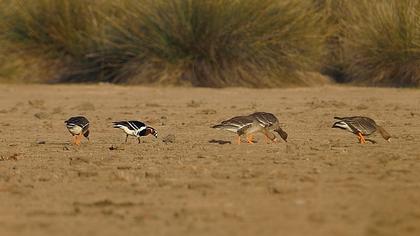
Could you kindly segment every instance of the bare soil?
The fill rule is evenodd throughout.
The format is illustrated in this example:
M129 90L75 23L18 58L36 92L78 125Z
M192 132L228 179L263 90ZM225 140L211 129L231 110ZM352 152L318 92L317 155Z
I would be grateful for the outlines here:
M271 89L246 89L154 88L102 85L0 85L0 235L289 235L420 235L420 90L342 87L330 86L315 88ZM289 135L288 143L266 144L262 136L257 136L257 143L236 145L234 134L210 128L213 124L237 115L245 115L256 111L267 111L277 115ZM373 137L378 144L358 145L356 136L339 129L332 129L333 116L365 115L374 119L394 136L390 144L377 135ZM124 144L125 135L120 130L112 128L112 120L139 119L158 130L160 138L144 137L139 145L134 137ZM71 137L64 125L64 120L74 115L86 115L91 123L91 141L84 140L79 148L70 144Z

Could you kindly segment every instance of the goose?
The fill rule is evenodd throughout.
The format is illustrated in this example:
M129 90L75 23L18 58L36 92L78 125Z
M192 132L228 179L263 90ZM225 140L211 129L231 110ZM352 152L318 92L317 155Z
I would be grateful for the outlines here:
M339 120L333 124L332 128L338 128L346 130L358 136L359 143L364 144L368 141L373 142L371 143L376 143L376 141L368 139L365 139L365 136L368 136L378 131L384 139L390 142L391 136L385 129L380 126L372 119L368 117L360 116L353 116L351 117L334 117L334 119Z
M113 127L116 128L123 130L126 135L125 143L127 143L128 137L129 136L133 136L138 138L138 143L140 143L140 137L149 135L150 134L157 138L158 136L157 130L153 128L140 121L132 120L130 121L117 121L113 122Z
M87 118L83 116L74 116L76 117L71 117L67 120L65 121L66 127L68 130L72 135L74 137L73 142L76 145L80 145L81 143L82 136L89 140L89 133L90 135L89 128L89 122Z

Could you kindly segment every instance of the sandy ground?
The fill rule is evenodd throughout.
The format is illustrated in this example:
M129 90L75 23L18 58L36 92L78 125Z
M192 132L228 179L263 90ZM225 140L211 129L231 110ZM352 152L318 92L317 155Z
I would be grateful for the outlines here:
M381 89L342 87L255 90L243 89L148 88L104 85L81 86L77 85L0 85L0 235L289 235L420 235L420 91L405 89ZM208 128L218 122L236 115L248 114L255 111L268 111L276 114L289 134L289 143L268 144L258 135L256 144L229 144L235 138L233 134ZM392 143L388 143L379 136L374 137L378 144L359 145L355 136L342 130L332 129L333 116L366 115L375 119L393 135ZM139 145L133 137L124 145L125 136L120 130L111 128L111 122L119 119L137 119L145 121L159 131L159 138L145 137ZM71 137L63 123L69 116L85 114L91 122L91 140L77 147L70 144ZM175 139L166 138L174 134Z

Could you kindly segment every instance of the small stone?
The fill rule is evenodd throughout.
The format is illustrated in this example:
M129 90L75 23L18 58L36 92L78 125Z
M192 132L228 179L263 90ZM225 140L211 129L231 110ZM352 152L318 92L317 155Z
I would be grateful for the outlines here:
M170 135L165 136L162 141L165 143L174 143L176 138L177 137L173 134L168 134Z

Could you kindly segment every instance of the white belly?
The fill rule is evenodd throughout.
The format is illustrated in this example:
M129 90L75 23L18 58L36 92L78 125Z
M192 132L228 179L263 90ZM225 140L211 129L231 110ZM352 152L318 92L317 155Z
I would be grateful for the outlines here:
M71 127L69 130L70 133L74 135L78 135L82 132L82 128L80 126L74 125L76 126Z
M117 127L121 129L127 134L133 136L137 136L136 132L133 130L131 130L124 126L119 126Z

